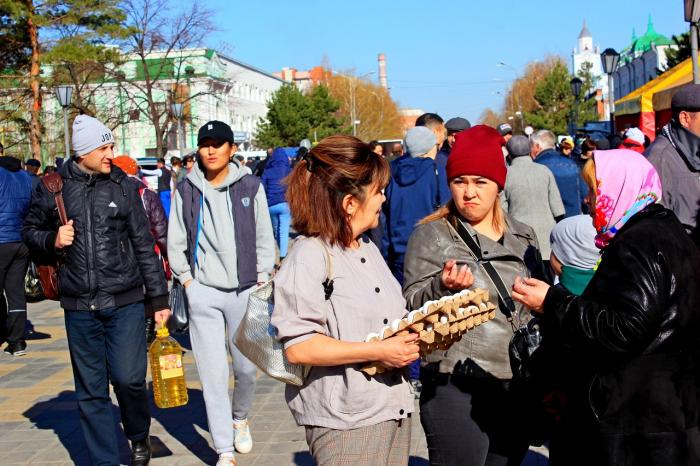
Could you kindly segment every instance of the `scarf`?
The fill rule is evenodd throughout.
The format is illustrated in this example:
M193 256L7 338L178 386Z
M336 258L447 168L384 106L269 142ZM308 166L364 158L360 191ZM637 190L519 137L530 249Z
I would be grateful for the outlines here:
M625 149L603 151L595 151L594 156L597 185L594 225L597 232L595 240L596 246L601 249L605 248L617 233L629 219L649 205L660 201L662 194L661 182L655 169L644 156L633 151Z

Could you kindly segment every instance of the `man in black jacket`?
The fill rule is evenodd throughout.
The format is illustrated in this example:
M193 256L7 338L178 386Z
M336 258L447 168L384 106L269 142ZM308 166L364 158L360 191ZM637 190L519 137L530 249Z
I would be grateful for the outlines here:
M59 258L59 290L61 305L65 310L65 321L82 427L92 464L119 465L119 451L114 429L108 379L112 384L119 405L125 434L132 443L132 465L147 465L150 459L149 427L150 419L146 381L146 343L144 327L144 295L152 301L157 321L165 322L169 317L167 284L162 265L156 256L148 222L136 185L127 181L126 173L112 165L114 141L111 131L99 121L86 115L79 115L74 121L72 138L73 158L65 163L59 171L63 180L63 198L69 222L60 227L54 196L42 184L36 189L23 229L23 239L32 251L38 251L48 258Z

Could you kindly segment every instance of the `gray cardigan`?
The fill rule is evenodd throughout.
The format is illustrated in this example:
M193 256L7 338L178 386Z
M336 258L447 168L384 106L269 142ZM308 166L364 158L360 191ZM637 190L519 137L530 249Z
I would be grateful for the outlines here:
M467 263L475 278L474 287L489 289L491 301L498 306L498 296L495 288L482 268L478 267L474 257L469 249L445 218L417 226L410 238L404 265L404 285L403 292L410 310L416 309L429 300L434 300L453 293L442 285L441 274L445 262L453 258ZM439 372L451 373L459 367L466 365L500 379L512 379L508 351L508 345L513 333L511 326L499 308L495 319L468 332L447 351L430 353L427 363L439 363ZM506 216L507 227L502 245L478 233L466 224L468 230L481 246L483 258L492 262L508 289L512 287L516 276L526 277L530 275L526 263L526 256L539 259L537 239L531 227L516 221ZM529 320L529 310L516 303L517 314L516 324Z

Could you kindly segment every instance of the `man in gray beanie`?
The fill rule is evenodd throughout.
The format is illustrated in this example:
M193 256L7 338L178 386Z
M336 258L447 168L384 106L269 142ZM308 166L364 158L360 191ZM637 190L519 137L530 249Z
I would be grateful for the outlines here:
M700 229L697 224L700 220L700 84L689 84L682 87L673 95L671 104L673 116L671 122L663 127L661 133L645 153L658 172L663 188L661 203L674 212L696 244L700 245Z
M534 230L539 243L547 279L550 283L553 279L549 262L550 250L549 240L552 229L558 221L564 218L565 210L555 179L550 169L543 165L536 164L530 156L530 143L528 137L521 135L516 135L509 139L505 146L512 161L507 173L506 182L501 194L502 208L516 220L531 226Z
M112 133L100 120L80 114L73 123L73 157L64 163L52 182L62 183L62 197L68 219L67 224L61 225L56 207L56 199L43 182L34 194L22 229L23 241L46 261L60 261L58 272L60 302L65 311L65 322L82 428L92 464L120 464L118 442L115 434L108 380L112 385L118 401L125 433L132 445L131 465L147 465L150 459L150 418L146 380L146 343L143 299L149 298L155 310L155 320L165 324L169 316L168 289L163 267L155 253L154 241L136 183L131 182L120 168L112 166L114 142Z

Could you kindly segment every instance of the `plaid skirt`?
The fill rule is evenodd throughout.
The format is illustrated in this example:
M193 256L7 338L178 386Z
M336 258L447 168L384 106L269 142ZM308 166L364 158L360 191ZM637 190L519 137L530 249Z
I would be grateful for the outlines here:
M411 427L411 416L405 419L385 421L371 426L348 430L338 430L322 427L306 426L306 439L312 456L318 466L375 466L380 465L403 466L408 464L409 458Z

